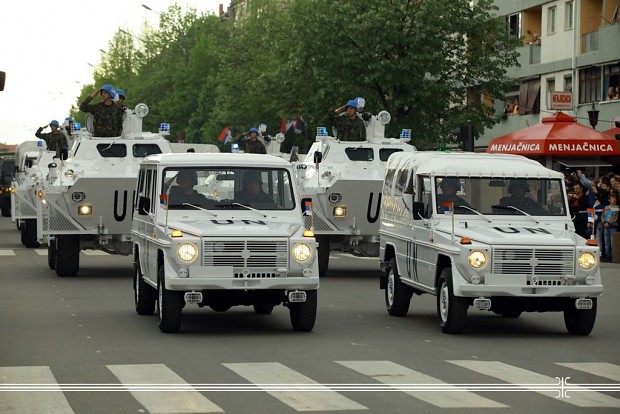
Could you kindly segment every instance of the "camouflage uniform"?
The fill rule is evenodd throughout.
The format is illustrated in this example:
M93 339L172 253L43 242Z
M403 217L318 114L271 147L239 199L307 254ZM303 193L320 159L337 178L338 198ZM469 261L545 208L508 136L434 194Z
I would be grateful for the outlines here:
M39 127L35 134L36 137L45 141L47 146L47 150L51 151L55 151L58 156L61 149L68 149L67 139L58 129L56 133L41 133L44 127Z
M354 119L350 119L347 115L342 116L334 112L330 112L325 116L325 121L328 125L337 129L337 138L341 141L366 141L366 129L364 121L360 117L356 116Z
M266 150L265 147L262 142L258 140L258 139L254 141L250 139L245 143L244 152L247 153L266 154Z
M79 109L83 112L94 114L94 119L93 123L94 127L93 135L99 137L116 137L122 135L123 119L125 112L122 107L114 103L107 105L103 102L100 102L96 104L89 104L93 97L89 96L86 100L79 105Z

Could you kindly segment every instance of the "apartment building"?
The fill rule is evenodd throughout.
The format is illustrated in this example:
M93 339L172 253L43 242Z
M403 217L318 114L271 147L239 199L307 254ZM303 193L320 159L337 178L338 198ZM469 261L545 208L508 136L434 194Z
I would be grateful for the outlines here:
M596 129L600 131L612 128L614 120L620 121L620 99L608 100L607 96L609 87L620 87L620 18L619 14L620 0L496 0L500 15L505 17L507 25L512 34L523 39L519 60L520 66L509 69L508 76L515 81L513 90L509 93L507 102L495 100L495 108L502 121L493 128L485 131L476 142L476 147L486 147L492 139L525 127L539 123L542 117L548 116L556 111L549 102L550 92L572 92L572 110L563 110L578 118L578 122L589 126L588 115L593 105L599 113ZM518 109L503 116L507 103L510 110L517 101Z

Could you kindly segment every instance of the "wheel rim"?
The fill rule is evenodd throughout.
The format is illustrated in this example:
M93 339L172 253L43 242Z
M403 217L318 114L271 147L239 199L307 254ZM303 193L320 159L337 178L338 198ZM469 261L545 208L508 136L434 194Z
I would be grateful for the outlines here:
M447 317L449 309L449 297L448 286L446 282L444 281L441 286L440 292L439 305L440 315L443 322L447 321Z
M390 307L393 305L394 300L394 296L395 282L394 273L392 269L390 269L388 276L388 282L386 288L387 297L388 303Z

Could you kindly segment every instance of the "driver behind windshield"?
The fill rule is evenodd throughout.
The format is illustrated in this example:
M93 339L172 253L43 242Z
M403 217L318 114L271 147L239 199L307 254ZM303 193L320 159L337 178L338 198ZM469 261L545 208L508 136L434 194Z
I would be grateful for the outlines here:
M547 212L540 204L530 197L526 196L526 194L531 192L529 184L526 180L517 180L511 180L508 189L509 196L501 198L498 204L503 207L507 207L511 206L519 209L529 214L536 215L545 215ZM518 214L515 210L514 213L509 214Z
M195 190L194 187L198 182L196 171L192 170L180 170L176 177L176 181L177 185L170 188L168 206L179 206L186 203L203 207L207 207L208 201L206 197Z
M460 206L471 207L468 202L461 197L456 194L460 186L459 180L455 178L443 178L439 185L442 193L437 195L438 212L443 211L444 203L452 202L455 210Z
M263 184L260 172L252 170L244 173L243 180L243 191L239 197L239 201L244 204L265 203L269 203L269 207L276 206L271 197L263 191Z

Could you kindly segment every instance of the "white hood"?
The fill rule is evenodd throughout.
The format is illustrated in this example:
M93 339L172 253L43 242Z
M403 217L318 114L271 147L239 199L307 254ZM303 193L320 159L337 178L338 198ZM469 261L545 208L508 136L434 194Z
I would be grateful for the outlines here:
M168 227L172 229L178 230L201 237L290 237L301 225L281 220L276 221L273 217L263 218L258 216L254 217L241 217L237 218L205 216L198 218L185 218L178 220L168 220Z

